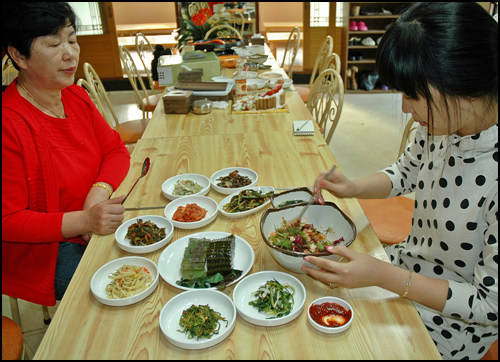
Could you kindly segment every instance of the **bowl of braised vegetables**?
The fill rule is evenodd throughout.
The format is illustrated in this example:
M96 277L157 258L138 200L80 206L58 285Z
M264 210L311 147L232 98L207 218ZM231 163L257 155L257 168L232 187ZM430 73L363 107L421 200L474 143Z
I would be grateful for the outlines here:
M172 177L166 180L162 185L162 192L164 196L170 200L175 200L175 199L190 195L205 195L209 192L210 188L210 180L206 176L199 174L191 173L186 174L180 174Z
M255 213L264 208L269 204L274 193L274 188L270 186L253 186L231 194L221 201L218 208L221 214L229 218L240 218Z
M174 227L171 221L162 216L154 215L145 215L133 218L122 223L115 232L115 238L119 247L125 251L136 254L142 254L155 251L163 247L172 239Z
M258 178L258 174L254 171L248 168L240 167L231 167L229 168L222 169L213 173L210 178L211 185L214 190L220 193L227 195L240 191L244 188L250 187L256 185Z
M348 246L355 240L357 232L355 225L335 203L328 201L323 204L311 204L300 219L296 219L306 205L304 203L286 206L274 209L268 209L262 214L260 226L262 237L269 251L275 260L284 268L297 273L304 273L301 269L303 265L314 266L303 260L303 256L316 256L332 260L339 260L340 256L327 252L326 247L339 245Z

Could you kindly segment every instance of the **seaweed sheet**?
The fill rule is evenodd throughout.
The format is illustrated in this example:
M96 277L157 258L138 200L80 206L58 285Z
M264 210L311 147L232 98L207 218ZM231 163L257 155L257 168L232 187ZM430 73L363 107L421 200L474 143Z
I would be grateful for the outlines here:
M223 276L230 274L233 269L233 264L235 244L235 239L234 235L230 235L220 239L194 238L190 238L181 263L181 276L182 280L192 280L209 277L215 274L219 273Z

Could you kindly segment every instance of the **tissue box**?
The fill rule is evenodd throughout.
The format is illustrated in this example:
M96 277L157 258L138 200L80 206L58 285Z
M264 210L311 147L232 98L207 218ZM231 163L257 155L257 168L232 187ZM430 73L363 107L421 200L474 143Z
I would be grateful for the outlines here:
M162 97L164 106L164 112L167 114L185 114L189 113L191 106L193 102L193 92L191 91L174 90L167 93Z
M179 74L189 69L184 68L183 65L193 70L201 69L202 73L202 81L211 81L213 77L221 75L221 66L220 61L214 52L204 52L205 57L200 59L186 59L185 61L181 55L166 55L160 56L157 69L158 70L159 86L165 86L175 84L179 79Z

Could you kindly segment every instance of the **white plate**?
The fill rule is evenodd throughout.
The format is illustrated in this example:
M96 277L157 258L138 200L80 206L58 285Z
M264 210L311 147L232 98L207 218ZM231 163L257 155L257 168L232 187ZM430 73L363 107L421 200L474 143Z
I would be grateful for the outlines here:
M181 274L180 270L185 248L187 247L190 237L200 238L217 239L231 235L227 232L211 231L192 234L181 238L171 243L161 254L158 261L158 269L161 276L167 283L177 288L185 290L191 290L195 289L182 286L176 284L176 281L181 279ZM242 275L237 279L228 284L228 286L238 282L249 272L253 265L255 256L252 247L241 237L235 235L235 249L233 263L233 269L242 270ZM215 288L206 288L209 289L217 289Z
M261 205L257 207L250 210L240 212L232 213L226 212L223 207L230 202L233 197L238 195L242 191L238 191L233 193L222 200L219 204L218 209L221 214L229 218L240 218L255 213L264 208L271 202L271 198ZM255 186L251 187L247 187L243 190L250 189L254 190L259 191L263 194L273 191L274 193L274 188L270 186Z
M173 193L176 183L180 180L189 180L194 182L202 186L202 190L199 192L191 195L205 195L209 192L210 188L210 183L209 179L205 176L200 174L189 173L187 174L180 174L172 177L163 182L162 187L162 192L164 196L170 200L173 200L190 195L174 195Z
M272 79L280 79L284 78L284 75L280 73L276 72L264 72L258 76L259 78L267 80Z
M218 206L217 202L209 197L197 195L189 195L176 199L172 201L165 207L164 212L166 218L172 222L175 227L182 229L194 229L202 227L207 225L213 221L217 217ZM207 210L207 212L204 218L198 221L190 222L182 222L171 219L179 206L184 206L195 203L199 206Z
M123 250L131 253L142 254L152 252L158 250L167 244L172 239L173 235L174 226L171 221L161 216L155 215L143 215L131 219L123 223L115 232L115 238L119 247ZM142 219L144 222L149 221L154 223L160 228L165 228L166 237L165 238L151 245L139 246L131 245L130 240L125 237L129 228L132 224L136 223L138 219Z
M163 333L169 342L178 347L186 349L201 349L213 346L224 340L232 331L234 327L236 318L236 310L234 304L228 296L221 292L210 290L193 290L179 294L168 301L160 312L159 321L160 327ZM214 334L210 339L203 338L199 339L195 338L189 339L187 333L181 332L182 328L179 323L183 311L194 305L208 305L212 309L218 313L227 320L227 326L225 321L220 321L220 329L218 334Z
M106 305L113 306L125 306L133 304L142 300L149 296L156 288L159 282L159 276L158 269L155 263L147 258L135 256L131 256L113 260L104 265L95 272L91 280L90 286L92 292L98 301ZM153 283L145 290L140 293L133 296L121 299L112 299L107 297L107 294L105 289L111 280L108 276L119 269L124 265L138 265L147 268L153 278Z
M289 274L276 271L262 271L250 275L246 277L237 284L233 291L233 300L240 316L247 321L253 324L261 326L276 326L285 324L297 318L303 310L306 298L306 291L302 283L296 278ZM278 318L268 319L265 312L259 312L258 308L252 306L247 303L256 299L253 293L257 291L260 286L275 278L279 283L283 285L287 284L291 286L295 289L294 300L294 305L289 315Z
M258 178L258 174L254 171L248 168L238 167L230 167L217 171L210 176L210 181L213 189L218 192L224 194L229 195L235 192L240 191L245 188L250 187L256 185ZM227 188L221 187L216 184L218 183L217 179L227 176L236 169L239 175L249 177L252 182L248 185L242 187L236 188Z

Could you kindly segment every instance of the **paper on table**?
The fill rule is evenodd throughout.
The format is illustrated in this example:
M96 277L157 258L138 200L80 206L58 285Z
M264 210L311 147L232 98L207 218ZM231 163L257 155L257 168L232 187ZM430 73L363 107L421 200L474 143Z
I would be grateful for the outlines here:
M293 126L294 131L294 135L298 136L305 135L314 135L314 128L313 121L311 120L304 120L302 121L294 121Z

